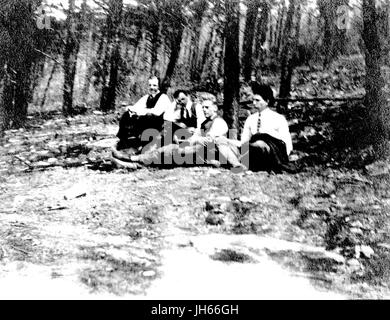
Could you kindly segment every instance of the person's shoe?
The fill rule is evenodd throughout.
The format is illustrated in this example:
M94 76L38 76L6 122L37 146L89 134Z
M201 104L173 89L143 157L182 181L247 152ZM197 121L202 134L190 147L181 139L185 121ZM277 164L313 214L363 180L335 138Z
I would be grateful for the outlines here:
M132 162L140 162L141 159L139 155L133 155L129 157L129 160Z
M137 150L133 148L118 150L114 148L113 150L112 148L112 156L117 159L124 161L131 161L130 159L132 155L136 154Z
M240 165L235 166L231 168L231 172L235 173L236 174L243 173L247 171L248 170L244 165L240 164Z
M142 168L142 166L138 163L121 161L121 160L114 158L112 158L112 162L115 167L119 169L123 169L134 170Z

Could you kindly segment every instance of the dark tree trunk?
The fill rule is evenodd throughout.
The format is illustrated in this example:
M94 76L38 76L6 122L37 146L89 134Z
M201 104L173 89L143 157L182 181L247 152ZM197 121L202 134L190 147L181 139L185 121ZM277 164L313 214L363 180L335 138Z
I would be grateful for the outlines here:
M158 55L158 51L160 44L160 24L158 21L155 26L152 29L151 40L151 69L150 71L151 75L155 74L157 69Z
M244 51L243 62L243 72L244 80L248 82L250 80L252 72L253 60L252 54L253 52L253 43L255 31L256 18L257 18L260 2L257 0L249 0L248 7L246 17L246 21L244 34L243 53Z
M321 17L323 18L323 43L324 63L324 67L328 67L331 62L341 54L345 53L346 35L346 27L339 27L336 22L338 18L337 15L337 10L340 6L344 5L348 5L349 0L318 0L317 2Z
M203 80L202 77L205 67L207 67L207 62L210 57L210 53L212 48L213 41L215 36L215 32L214 25L212 25L211 28L209 36L206 43L200 59L199 58L199 63L197 69L197 76L196 81L202 83ZM210 58L214 60L215 57Z
M14 84L8 79L2 79L0 82L0 133L12 127L13 118L14 104Z
M63 112L65 116L73 114L73 97L74 83L76 72L77 56L79 49L79 43L76 36L75 31L75 26L76 22L75 15L75 0L69 0L69 8L68 15L66 21L66 40L63 57L64 76L63 99Z
M224 69L225 73L224 82L224 117L229 127L234 130L238 129L238 117L239 85L240 66L239 55L239 1L237 0L225 1L226 13L225 34L225 48ZM236 131L235 135L237 135L237 131Z
M285 43L282 50L281 59L281 77L279 95L280 98L287 98L290 94L291 88L291 84L292 76L294 68L294 55L296 51L297 37L299 36L300 10L300 6L297 2L297 0L290 0L290 2L284 32ZM294 24L293 26L294 15L296 15L297 23L294 37ZM284 103L280 104L281 109L278 111L283 111L287 105Z
M195 14L194 16L192 42L193 49L192 47L190 66L190 71L191 81L195 82L199 82L200 78L200 73L198 69L199 65L199 47L200 35L202 27L203 16L208 6L207 0L200 0L197 4L196 8L194 10Z
M109 7L109 12L107 17L108 47L107 54L104 62L106 66L102 70L107 70L104 76L104 81L100 103L100 110L107 111L115 109L116 91L118 84L118 76L120 60L121 60L120 51L119 29L122 18L123 0L110 0Z
M375 6L375 0L363 0L362 6L364 27L363 34L363 38L366 50L365 58L366 66L366 81L365 85L366 93L366 105L368 109L369 131L370 140L373 144L378 158L388 156L389 148L388 144L389 134L390 112L384 89L385 84L381 74L381 46L378 31L378 18Z
M263 64L265 57L262 48L266 40L268 23L269 22L270 8L268 2L263 2L261 6L261 13L260 17L257 22L256 27L256 36L254 52L254 56L256 63L256 69L262 69ZM271 24L270 29L271 27L270 34L272 34L272 26Z
M284 22L287 9L284 1L283 4L279 11L277 27L276 28L277 35L276 38L276 51L277 55L281 52L281 48L283 48L284 42L283 44L283 39L285 27L285 23Z
M162 82L162 91L166 91L170 86L172 77L174 73L176 65L178 60L181 47L181 43L183 35L184 27L181 23L178 23L173 31L173 34L171 35L170 48L170 56L164 79Z
M6 14L1 16L0 27L0 39L1 43L0 54L0 132L13 127L17 128L23 126L27 117L27 111L28 103L32 97L33 65L36 58L34 51L36 24L33 18L33 10L30 1L23 0L19 1L3 0L1 9Z

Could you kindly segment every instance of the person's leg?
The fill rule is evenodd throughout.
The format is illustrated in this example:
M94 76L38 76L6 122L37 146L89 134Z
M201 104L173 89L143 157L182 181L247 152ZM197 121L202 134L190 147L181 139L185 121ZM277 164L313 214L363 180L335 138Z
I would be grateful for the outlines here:
M179 146L174 144L164 146L154 150L145 152L139 155L132 156L131 155L130 160L134 162L139 162L144 164L145 165L150 165L152 164L157 165L172 164L172 159L174 154L178 152Z
M239 167L242 165L239 159L239 151L237 147L231 144L225 143L220 143L216 145L219 152L219 160L221 164L227 164L231 166L232 167Z
M203 165L205 162L205 146L197 144L195 145L190 145L183 147L182 148L183 143L178 150L178 151L174 157L174 160L176 164L183 165L183 164L190 165Z
M129 112L125 112L122 116L119 122L119 129L117 135L119 141L116 147L117 151L130 148L139 148L139 142L137 128L136 129L137 117L134 115L130 116Z
M258 171L269 170L270 166L270 162L269 157L271 152L270 148L264 141L258 140L257 142L251 143L246 144L241 147L241 155L240 159L241 163L253 171Z

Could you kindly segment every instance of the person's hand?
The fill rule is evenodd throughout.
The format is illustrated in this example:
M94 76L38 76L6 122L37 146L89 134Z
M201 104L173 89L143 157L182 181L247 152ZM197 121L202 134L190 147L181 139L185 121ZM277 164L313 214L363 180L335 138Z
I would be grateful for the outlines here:
M192 127L187 128L187 130L192 134L194 134L196 130L196 128Z
M138 114L133 110L133 106L128 106L126 109L126 110L130 115L130 116Z
M184 123L180 122L176 122L175 124L179 127L184 129L185 127L186 129L186 125Z
M229 141L227 137L223 136L219 136L219 137L214 138L214 142L217 144L228 144Z
M255 142L250 144L253 147L259 148L264 151L269 152L270 152L271 149L270 148L268 144L261 140L259 140Z

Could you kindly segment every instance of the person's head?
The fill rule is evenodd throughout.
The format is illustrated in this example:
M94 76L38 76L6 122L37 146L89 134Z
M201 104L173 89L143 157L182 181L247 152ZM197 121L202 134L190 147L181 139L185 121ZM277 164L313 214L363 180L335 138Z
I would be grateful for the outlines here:
M185 90L178 90L174 92L173 97L178 105L182 107L184 107L186 106L188 102L190 97L189 98L189 93Z
M261 85L256 83L252 85L253 97L253 104L256 109L256 110L260 112L264 110L268 107L272 106L274 102L274 98L272 88L268 85Z
M149 94L154 95L156 95L160 90L160 82L158 77L154 76L153 76L149 78L148 82L148 86Z
M202 102L202 107L204 114L207 119L212 119L218 115L218 107L215 101L211 99L207 99Z

